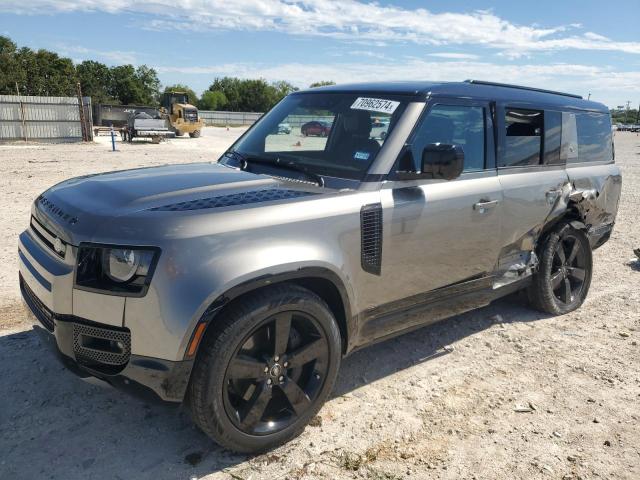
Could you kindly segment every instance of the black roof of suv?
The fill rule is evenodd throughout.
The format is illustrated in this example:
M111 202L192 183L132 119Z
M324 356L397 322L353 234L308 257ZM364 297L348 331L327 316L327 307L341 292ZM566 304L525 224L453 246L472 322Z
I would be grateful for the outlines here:
M362 92L413 96L417 99L423 99L429 95L441 95L459 97L467 97L536 103L561 107L602 112L608 112L608 108L603 104L584 99L578 95L522 86L474 80L467 80L462 82L397 81L359 83L325 86L301 91L295 93L342 93Z

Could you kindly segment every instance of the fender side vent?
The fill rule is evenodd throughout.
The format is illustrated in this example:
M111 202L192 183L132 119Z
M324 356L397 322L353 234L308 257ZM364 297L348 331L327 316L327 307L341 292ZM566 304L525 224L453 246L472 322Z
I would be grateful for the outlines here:
M360 214L361 218L361 263L363 270L373 274L380 275L381 271L382 243L382 235L383 231L382 222L382 207L380 203L362 206Z

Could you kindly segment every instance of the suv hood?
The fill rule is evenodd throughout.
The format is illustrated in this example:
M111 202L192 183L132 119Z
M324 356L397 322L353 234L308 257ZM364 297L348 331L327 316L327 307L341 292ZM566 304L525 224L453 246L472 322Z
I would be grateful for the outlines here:
M221 165L209 163L199 163L134 169L79 177L67 180L54 186L45 192L36 200L33 211L37 217L59 231L64 230L87 234L86 227L97 222L111 220L116 217L187 201L220 196L232 193L270 188L279 184L270 177L232 169Z
M42 195L50 201L78 212L94 215L107 214L115 216L197 198L202 196L221 195L237 189L250 189L276 183L271 177L236 170L216 164L202 163L200 164L172 165L159 167L141 168L73 178L56 185Z

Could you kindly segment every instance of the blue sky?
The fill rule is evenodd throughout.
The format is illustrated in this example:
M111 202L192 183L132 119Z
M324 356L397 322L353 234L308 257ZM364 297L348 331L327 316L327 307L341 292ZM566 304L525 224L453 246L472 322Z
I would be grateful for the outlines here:
M416 79L441 80L486 79L576 92L615 107L629 100L636 106L640 101L640 0L594 1L471 1L451 0L444 2L407 1L303 0L151 0L140 2L129 0L0 0L0 33L27 47L50 49L79 61L92 58L111 65L125 63L146 64L157 69L163 84L186 83L199 92L207 88L216 76L264 77L268 80L287 80L301 88L316 80L332 80L339 82Z

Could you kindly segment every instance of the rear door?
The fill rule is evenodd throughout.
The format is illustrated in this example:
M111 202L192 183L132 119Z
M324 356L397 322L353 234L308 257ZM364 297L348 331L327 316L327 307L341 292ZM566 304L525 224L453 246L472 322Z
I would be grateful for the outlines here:
M503 191L504 203L502 213L502 242L504 247L501 253L498 269L504 271L511 265L527 260L528 253L532 251L539 233L552 212L557 206L563 190L568 187L568 178L561 155L562 112L528 106L508 104L498 104L496 112L498 131L498 177Z

